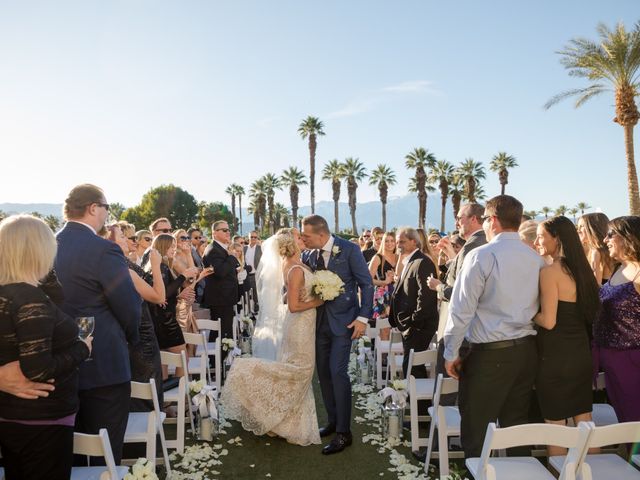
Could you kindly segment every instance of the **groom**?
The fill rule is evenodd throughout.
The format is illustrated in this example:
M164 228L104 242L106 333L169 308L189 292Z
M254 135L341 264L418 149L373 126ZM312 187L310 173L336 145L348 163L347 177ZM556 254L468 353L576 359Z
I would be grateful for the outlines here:
M326 220L318 215L309 215L302 220L302 238L308 250L303 253L302 261L314 271L326 269L336 273L344 283L344 292L332 301L327 302L317 309L316 350L316 365L329 424L319 431L322 438L336 432L334 439L321 450L326 455L340 452L352 443L352 435L350 430L351 410L351 385L348 373L348 366L352 340L359 338L365 334L368 322L372 315L373 297L374 289L372 279L362 254L356 245L331 234ZM357 291L360 287L360 303Z

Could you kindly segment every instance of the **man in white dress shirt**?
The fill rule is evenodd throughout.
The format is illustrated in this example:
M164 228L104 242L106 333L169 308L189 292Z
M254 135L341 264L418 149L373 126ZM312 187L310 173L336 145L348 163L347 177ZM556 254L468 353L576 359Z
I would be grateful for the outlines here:
M254 303L254 311L258 312L258 299L256 281L255 275L261 259L262 253L260 239L257 231L251 231L249 235L249 244L244 246L244 252L245 264L251 267L248 277L248 281L251 289Z

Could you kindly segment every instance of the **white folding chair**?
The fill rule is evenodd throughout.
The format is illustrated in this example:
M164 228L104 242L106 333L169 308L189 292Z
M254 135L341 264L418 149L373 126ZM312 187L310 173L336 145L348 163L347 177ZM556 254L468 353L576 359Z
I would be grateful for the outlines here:
M640 422L627 422L599 427L590 422L591 431L585 451L576 468L582 471L581 480L602 479L612 480L623 479L627 480L640 479L640 472L618 455L610 453L596 454L588 454L588 448L598 448L606 446L640 442ZM555 469L561 463L564 457L550 457L549 462Z
M216 340L212 342L205 342L205 349L201 348L195 352L198 353L206 353L207 357L212 357L214 358L214 362L215 384L219 393L221 391L222 383L222 353L221 320L212 320L200 319L196 322L198 328L205 337L205 341L212 331L217 332ZM207 367L209 364L208 358L207 358Z
M559 480L575 480L576 466L584 453L591 430L590 426L585 422L580 422L578 428L551 424L527 424L504 428L497 428L493 422L488 425L481 456L477 458L467 458L465 464L470 474L477 480L517 480L521 479L534 480L555 480L555 476L534 457L491 457L491 451L513 447L531 445L553 445L568 448L569 452L559 470L560 474Z
M377 388L383 388L385 385L385 381L383 378L383 373L385 370L383 367L383 358L385 355L388 357L389 351L393 351L395 353L402 354L404 350L402 345L401 338L395 337L396 341L395 343L391 343L392 337L388 340L381 340L377 337L374 346L374 353L376 360L376 384ZM376 322L376 327L379 331L385 328L390 328L389 320L386 318L378 318ZM390 358L386 358L388 363ZM386 381L390 380L387 376Z
M124 443L146 443L146 458L151 461L155 469L156 459L156 435L160 434L161 446L166 470L168 476L172 473L167 450L167 445L164 433L163 423L167 415L160 410L154 378L151 378L149 383L131 382L131 397L146 400L152 400L154 408L152 412L130 412L124 438Z
M191 375L199 375L200 379L205 380L210 383L211 381L211 376L210 372L206 338L205 334L201 332L197 333L183 332L186 345L195 345L195 355L188 357L188 373ZM197 320L198 322L203 320Z
M427 350L416 353L413 348L410 351L407 369L408 375L408 387L410 403L411 437L411 447L412 451L418 451L420 446L427 446L428 438L423 438L419 437L419 421L430 421L430 416L418 414L418 400L432 400L434 394L435 378L415 378L411 373L412 367L421 365L428 366L435 365L437 358L437 350Z
M189 396L187 391L188 373L184 374L186 375L179 378L178 386L164 392L164 401L168 403L177 403L177 414L176 418L166 418L165 423L176 423L177 427L176 440L170 439L166 440L167 444L167 448L175 448L180 455L184 452L185 436L185 425L186 419L185 414L185 410L189 410L189 416L192 432L196 432L195 431ZM179 354L161 351L161 363L168 367L183 368L186 373L188 369L185 351L183 351Z
M404 359L404 347L402 343L402 334L395 328L390 331L390 338L388 342L386 374L385 372L387 384L395 378L404 379L404 373L402 370L402 366Z
M604 426L618 423L618 419L614 409L610 404L604 403L593 403L592 415L593 423L597 426ZM606 389L605 376L605 372L599 372L596 378L595 390L601 391Z
M463 452L449 452L448 437L459 437L461 417L457 406L444 406L440 405L440 401L441 395L456 393L458 390L458 380L451 378L444 378L442 374L439 374L436 383L436 388L433 401L433 406L428 409L431 418L430 429L427 448L427 454L425 462L425 472L428 476L428 469L433 450L433 443L435 435L435 428L438 432L438 454L440 478L443 479L449 475L449 456L454 457L463 458Z
M73 454L84 455L88 457L103 457L107 466L81 467L72 467L70 480L121 480L128 472L128 467L124 466L116 466L113 455L107 431L106 429L100 429L98 434L93 435L81 433L74 433L73 449Z

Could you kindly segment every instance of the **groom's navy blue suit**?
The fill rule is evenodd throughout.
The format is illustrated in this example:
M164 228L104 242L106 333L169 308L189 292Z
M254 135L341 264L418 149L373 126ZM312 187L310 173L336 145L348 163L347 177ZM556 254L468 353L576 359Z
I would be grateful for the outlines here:
M350 432L351 403L351 385L348 372L352 330L346 327L358 317L371 318L372 314L374 288L371 276L363 256L358 246L335 235L333 247L326 269L336 273L344 283L344 292L334 300L327 302L317 309L316 350L316 365L325 407L327 411L329 424L335 425L337 432ZM311 250L303 253L303 262L315 271L318 267L318 250ZM360 288L360 299L357 295Z

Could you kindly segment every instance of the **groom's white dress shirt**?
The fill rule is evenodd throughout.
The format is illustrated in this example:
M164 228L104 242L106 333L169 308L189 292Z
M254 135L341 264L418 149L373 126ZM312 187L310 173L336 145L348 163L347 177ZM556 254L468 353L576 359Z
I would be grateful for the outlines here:
M328 268L329 262L331 256L335 238L331 234L328 241L325 244L318 252L322 254L325 266ZM368 325L368 319L360 316L355 319Z

